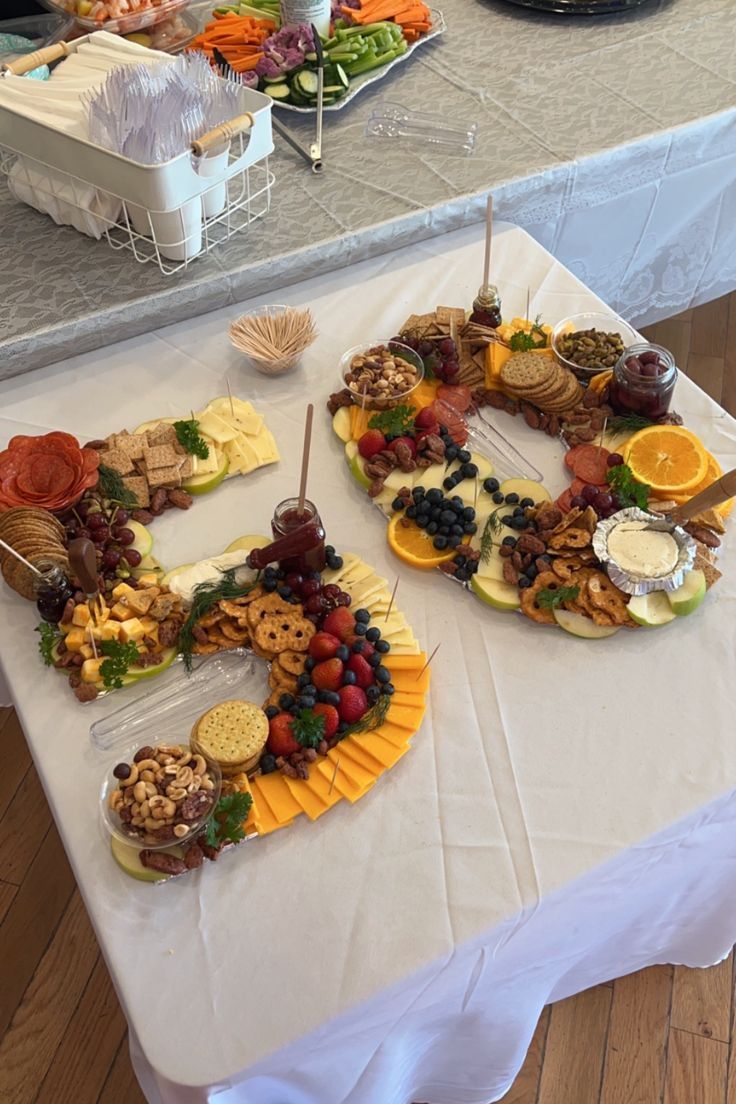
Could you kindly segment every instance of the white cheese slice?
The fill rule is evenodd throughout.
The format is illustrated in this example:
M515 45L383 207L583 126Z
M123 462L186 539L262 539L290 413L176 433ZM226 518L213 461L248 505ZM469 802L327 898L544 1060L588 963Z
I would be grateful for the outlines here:
M268 429L264 428L258 435L249 438L249 442L258 457L259 465L265 465L278 461L280 457L273 436Z
M222 417L210 411L206 411L197 417L199 424L199 429L202 434L211 438L218 443L223 444L234 439L238 436L238 431L226 422Z

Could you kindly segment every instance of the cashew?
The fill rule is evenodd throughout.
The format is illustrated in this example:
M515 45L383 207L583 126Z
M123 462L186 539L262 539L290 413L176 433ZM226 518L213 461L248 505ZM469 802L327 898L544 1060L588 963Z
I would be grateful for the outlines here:
M129 764L131 772L129 776L120 782L121 788L131 788L137 783L139 775L139 765L134 763Z
M164 813L167 818L173 818L176 813L176 804L173 800L167 799L164 805Z
M123 793L119 788L115 788L109 795L108 803L110 810L116 811L123 803Z
M142 802L147 798L146 783L142 782L137 782L134 788L134 797L137 802Z
M155 781L155 774L153 770L146 769L140 772L140 778L145 782L151 783Z
M179 765L183 767L185 764L190 764L192 759L192 755L191 751L187 751L179 760Z
M159 765L154 759L150 758L140 761L137 765L138 769L141 774L145 771L152 771L154 772L158 769Z
M148 798L155 796L158 792L156 786L151 782L145 782L144 785L146 790L146 794Z
M133 817L137 817L140 816L140 807L141 809L140 803L134 801L131 807L131 812Z
M172 776L177 774L179 769L177 763L172 763L164 766L164 774L167 776Z
M145 817L144 824L146 831L155 833L159 831L163 826L161 822L150 817Z
M206 768L206 762L204 758L201 754L196 754L193 760L193 764L192 768L195 775L204 775Z
M214 781L208 776L204 776L201 781L201 788L209 791L214 789Z
M145 800L141 803L140 808L139 815L145 819L147 816L151 815L150 804L148 800Z
M166 792L167 796L174 802L183 800L186 795L186 789L179 787L172 783L172 784L167 787Z
M185 766L178 769L175 780L178 786L186 788L192 782L194 777L192 768L188 766Z
M188 834L189 830L189 826L185 824L178 824L173 826L173 831L174 835L178 838L182 838Z
M142 827L144 823L144 819L139 816L133 816L131 820L131 824L136 827Z

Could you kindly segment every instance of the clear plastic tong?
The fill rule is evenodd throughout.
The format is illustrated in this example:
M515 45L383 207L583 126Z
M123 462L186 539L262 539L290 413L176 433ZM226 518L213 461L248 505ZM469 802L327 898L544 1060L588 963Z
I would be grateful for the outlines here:
M444 115L411 110L397 103L383 101L374 107L366 123L365 134L369 136L406 140L413 143L433 146L445 152L469 155L474 152L478 127L476 123L465 123L449 120Z

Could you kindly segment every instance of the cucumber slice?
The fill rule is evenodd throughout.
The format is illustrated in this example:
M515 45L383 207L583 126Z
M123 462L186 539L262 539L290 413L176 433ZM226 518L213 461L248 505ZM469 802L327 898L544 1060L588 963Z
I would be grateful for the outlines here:
M317 75L315 73L305 69L300 72L296 78L295 83L302 94L308 97L313 98L317 96L319 83Z
M338 84L339 82L346 91L349 86L349 79L343 68L339 63L335 63L335 71Z
M276 85L284 83L285 78L283 74L281 74L277 77L264 77L263 80L266 85Z
M284 101L289 99L291 95L291 89L288 84L284 83L269 85L265 90L272 99Z

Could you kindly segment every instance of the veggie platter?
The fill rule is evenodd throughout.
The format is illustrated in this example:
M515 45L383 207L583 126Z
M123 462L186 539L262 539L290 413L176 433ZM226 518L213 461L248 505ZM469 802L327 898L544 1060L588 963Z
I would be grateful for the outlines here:
M212 19L201 33L193 39L188 48L203 51L214 62L224 59L239 81L271 96L275 105L297 112L310 113L316 110L318 88L317 73L318 58L312 27L305 25L281 27L279 5L272 0L254 0L250 4L243 3L215 8ZM418 0L348 0L347 4L333 3L331 35L320 40L324 60L324 110L339 110L352 100L362 88L384 77L391 68L408 58L417 47L442 33L446 29L442 13Z
M249 403L229 395L182 419L156 419L84 445L66 432L14 437L0 456L0 569L6 584L39 608L39 650L44 663L64 675L77 699L83 703L169 672L159 685L90 728L93 745L117 756L104 775L100 809L114 858L127 875L153 883L190 872L237 843L288 826L302 813L314 821L343 799L354 803L405 754L424 716L429 664L383 578L354 554L339 555L328 543L316 508L305 498L307 443L300 496L275 507L270 536L244 536L206 560L165 570L153 553L152 524L166 509L188 510L228 478L279 461L278 447L263 418Z

